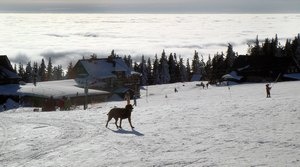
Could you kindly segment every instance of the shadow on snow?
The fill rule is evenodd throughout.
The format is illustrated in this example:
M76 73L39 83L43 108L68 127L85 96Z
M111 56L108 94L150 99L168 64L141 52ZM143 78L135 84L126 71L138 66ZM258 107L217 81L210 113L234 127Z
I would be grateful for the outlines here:
M144 134L137 131L133 129L131 131L129 130L120 129L116 130L113 130L109 128L108 129L116 133L125 134L133 134L137 136L144 136Z

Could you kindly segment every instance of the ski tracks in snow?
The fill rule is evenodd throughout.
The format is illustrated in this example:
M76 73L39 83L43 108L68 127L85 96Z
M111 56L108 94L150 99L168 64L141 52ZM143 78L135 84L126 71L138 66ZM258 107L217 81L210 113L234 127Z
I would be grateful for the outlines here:
M53 134L53 138L49 138L49 134L43 137L32 138L25 140L25 144L29 145L29 149L9 151L2 153L0 160L1 164L5 166L9 166L30 165L32 161L45 158L47 159L49 154L54 153L78 144L88 141L100 132L96 125L88 122L69 120L44 118L38 119L27 119L19 120L21 119L14 120L11 118L8 119L13 125L34 127L30 129L31 131L38 130L43 130L43 128L49 128L56 129L57 134ZM5 124L0 120L0 125L3 130L3 136L4 140L1 142L0 149L0 153L4 146L9 143L8 136L9 131L7 129ZM26 134L25 132L22 138L26 138ZM15 141L17 145L19 141ZM31 133L29 130L27 133ZM42 136L43 134L39 135Z
M7 130L6 126L3 122L3 120L0 120L0 127L2 130L2 134L0 134L1 135L0 138L1 139L0 142L0 156L2 153L2 151L5 145L6 145L8 135L7 137Z

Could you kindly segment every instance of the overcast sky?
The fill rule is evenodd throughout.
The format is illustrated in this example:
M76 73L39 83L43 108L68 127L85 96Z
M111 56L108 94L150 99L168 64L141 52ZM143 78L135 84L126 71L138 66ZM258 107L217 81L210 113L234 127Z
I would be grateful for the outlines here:
M0 12L41 12L68 13L72 12L87 13L300 13L300 0L0 0Z

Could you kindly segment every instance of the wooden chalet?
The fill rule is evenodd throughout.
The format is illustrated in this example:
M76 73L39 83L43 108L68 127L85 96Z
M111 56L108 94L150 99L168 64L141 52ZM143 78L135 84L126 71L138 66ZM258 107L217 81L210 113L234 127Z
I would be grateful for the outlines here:
M128 91L131 93L132 97L134 93L138 98L140 95L140 91L139 87L140 81L140 74L132 70L125 62L122 58L118 57L113 57L111 56L107 58L97 58L85 59L79 60L76 64L73 69L76 77L75 80L80 87L87 87L96 89L103 90L118 94L122 96Z
M21 79L14 70L7 56L5 55L0 55L0 85L9 84L19 84L19 82Z

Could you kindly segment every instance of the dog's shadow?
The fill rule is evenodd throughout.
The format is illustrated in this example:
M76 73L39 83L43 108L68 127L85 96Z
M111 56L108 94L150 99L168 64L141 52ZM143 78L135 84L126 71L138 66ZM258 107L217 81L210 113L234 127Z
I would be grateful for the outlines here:
M133 134L137 136L144 136L144 134L139 132L134 129L130 130L132 131L128 130L122 129L115 130L108 128L110 130L116 133L125 134Z

